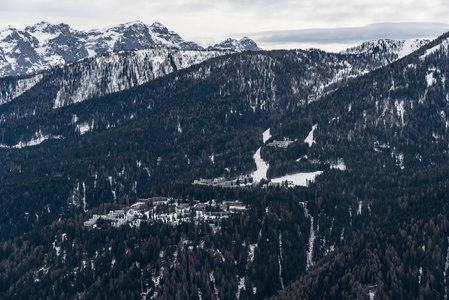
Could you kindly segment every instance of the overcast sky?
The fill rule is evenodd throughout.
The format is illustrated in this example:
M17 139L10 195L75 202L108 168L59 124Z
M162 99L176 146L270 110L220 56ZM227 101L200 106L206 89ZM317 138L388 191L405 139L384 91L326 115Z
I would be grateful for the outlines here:
M43 20L54 23L67 23L73 28L82 30L97 29L135 20L139 20L149 25L157 21L178 33L185 39L194 41L204 46L218 42L227 37L240 38L247 35L255 40L263 49L304 47L308 45L324 48L355 44L363 40L382 38L427 38L436 37L448 29L449 1L440 0L272 0L121 0L0 0L0 29L9 25L20 29Z

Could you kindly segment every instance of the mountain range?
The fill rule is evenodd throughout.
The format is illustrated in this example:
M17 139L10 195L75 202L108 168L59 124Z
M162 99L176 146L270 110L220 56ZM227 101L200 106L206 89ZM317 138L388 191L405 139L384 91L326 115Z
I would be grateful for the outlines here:
M43 110L52 109L117 92L142 84L175 71L189 67L215 57L225 56L224 62L230 61L226 55L232 54L235 50L210 50L206 51L159 48L155 49L109 52L82 61L57 68L51 71L29 76L0 79L0 85L2 89L0 96L0 105L17 100L0 108L0 121L4 123L8 119L16 119L35 114ZM331 92L351 79L369 72L401 58L427 42L418 40L407 42L403 41L383 40L370 42L338 54L327 53L317 50L304 50L292 51L285 54L288 58L286 62L280 62L278 58L274 58L273 62L277 67L277 72L281 72L282 64L298 67L298 75L292 77L292 89L290 93L302 103L314 101ZM268 103L255 98L248 100L253 109L261 108ZM257 68L265 58L256 56L253 68ZM251 94L259 93L267 87L255 91L253 86L242 87L253 90ZM243 82L251 80L248 78L242 78ZM298 104L292 103L291 109ZM46 103L41 103L44 98ZM237 74L235 78L242 76ZM248 67L251 62L247 61ZM42 86L46 87L43 91Z
M328 53L317 49L262 51L245 38L239 42L249 46L242 53L233 39L206 50L164 46L107 52L29 75L0 77L0 298L33 298L248 299L349 299L446 299L448 290L449 244L448 190L449 184L449 93L448 76L449 32L434 40L395 41L391 40L371 41L339 53Z
M140 50L154 48L164 48L201 51L205 49L196 43L183 40L177 33L170 31L160 23L156 22L149 26L139 21L135 21L98 30L81 31L70 28L67 24L54 24L43 22L29 26L21 31L10 26L0 30L0 77L13 76L34 73L54 67L77 61L106 52L121 50ZM256 51L260 50L254 42L248 38L244 38L239 41L230 39L211 47L215 50L246 51Z

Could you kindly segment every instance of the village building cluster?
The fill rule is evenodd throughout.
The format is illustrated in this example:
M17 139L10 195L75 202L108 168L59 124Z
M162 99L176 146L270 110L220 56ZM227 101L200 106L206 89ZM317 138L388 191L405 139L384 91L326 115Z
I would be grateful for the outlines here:
M99 220L110 222L113 226L118 227L127 224L134 226L139 226L141 222L154 222L161 221L168 224L177 225L186 222L214 221L228 217L233 214L244 212L248 207L240 201L225 201L219 202L212 200L202 203L198 200L194 200L190 202L182 202L181 199L177 199L166 197L154 197L146 199L140 199L134 204L129 207L123 208L119 210L111 210L108 214L102 215L95 214L88 220L84 222L84 226L89 227L96 227Z
M241 175L236 178L230 180L226 180L225 177L221 177L210 179L205 179L201 178L200 180L194 180L193 184L200 185L205 185L221 187L226 187L230 188L235 187L248 186L257 185L258 183L254 181L252 177L248 175Z
M279 148L286 148L291 144L294 142L286 138L286 140L280 141L275 140L267 144L267 146Z

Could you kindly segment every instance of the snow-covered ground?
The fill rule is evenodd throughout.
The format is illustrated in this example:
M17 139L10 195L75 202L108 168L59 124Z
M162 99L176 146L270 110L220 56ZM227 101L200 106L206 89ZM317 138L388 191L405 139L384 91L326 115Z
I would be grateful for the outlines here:
M449 267L449 246L448 247L446 251L446 257L444 269L444 290L445 288L444 295L444 300L447 300L448 296L447 278L447 274ZM448 243L449 244L449 236L447 239Z
M270 128L269 128L264 132L263 133L263 142L264 144L272 137L270 132Z
M421 56L420 57L421 60L423 60L428 56L433 54L439 50L441 49L446 51L449 44L449 39L446 39L442 41L442 43L435 46L425 51L425 53Z
M18 79L14 82L10 82L7 86L1 87L0 98L0 105L7 103L13 99L18 97L36 85L40 81L42 80L43 76L41 73L32 77L23 79Z
M308 246L306 266L306 270L313 266L314 262L313 261L313 253L314 245L315 237L316 239L314 228L313 230L314 224L314 220L313 216L310 215L309 214L311 223L309 241Z
M90 131L92 131L94 128L94 120L91 120L93 121L89 123L88 121L84 122L80 124L77 124L75 130L81 134L79 135L83 135Z
M434 74L432 70L430 73L426 75L427 86L429 87L433 85L436 81L433 76Z
M256 244L251 244L249 245L248 258L248 263L252 263L254 260L255 250L258 246L257 242Z
M403 100L399 102L397 99L394 104L396 108L397 115L401 118L401 124L404 125L404 117L405 111L404 102Z
M227 187L234 187L244 185L253 185L258 183L267 178L267 172L269 168L269 164L262 159L261 154L261 146L255 153L253 157L256 164L256 170L250 174L247 178L251 177L253 179L252 183L242 180L242 177L240 184L224 184L228 182L223 178L219 178L204 180L206 179L195 180L193 184L216 185ZM271 179L271 183L281 184L287 182L288 187L297 186L302 186L306 187L311 183L315 181L316 176L320 175L324 171L317 171L313 172L300 172L293 174L289 174L284 176ZM343 159L341 157L335 161L326 161L330 166L331 169L337 169L343 171L347 169ZM314 135L317 125L313 125L311 130L304 141L306 143L310 146L315 142ZM265 144L271 137L270 127L263 134L263 140ZM299 161L302 159L308 159L307 155L295 160Z
M261 148L259 148L253 156L257 167L256 171L255 171L250 175L252 176L254 181L259 182L263 179L267 179L267 173L269 166L269 164L264 161L261 157L260 152L261 152Z
M87 32L75 30L63 24L56 25L45 22L38 23L27 27L23 30L19 30L10 26L0 29L0 77L11 76L36 73L56 66L60 66L70 62L77 61L104 53L125 48L138 49L163 48L167 49L203 52L201 47L192 42L185 41L175 32L170 31L161 24L156 22L150 26L138 21L127 23L102 29L95 29ZM219 51L223 53L240 51L232 48Z
M282 274L282 263L283 259L282 244L282 234L283 233L279 232L279 249L280 253L278 257L279 273L279 278L282 290L283 288L284 290L284 284Z
M34 137L30 140L25 142L21 141L17 144L12 146L8 146L3 144L0 144L0 148L22 148L34 146L38 145L49 139L62 139L63 137L59 135L55 136L51 135L45 135L40 131L39 131L34 134Z
M363 201L359 201L358 204L357 215L361 215L363 206Z
M306 270L308 270L314 264L313 261L313 249L316 236L315 234L314 227L314 219L312 215L310 215L307 207L307 203L305 202L300 202L304 209L304 214L306 218L310 219L311 224L310 227L310 233L309 238L308 247L306 255L306 261L307 265L306 266Z
M305 137L304 143L305 143L309 144L309 148L310 147L315 143L314 134L315 129L316 131L317 125L313 125L311 130L306 138Z
M310 183L314 182L315 178L319 175L323 173L323 171L316 171L314 172L303 172L282 176L283 177L273 178L271 181L275 183L282 183L286 181L289 182L289 186L293 185L294 186L302 186L307 187Z
M396 149L393 149L392 153L391 151L391 157L395 160L395 164L399 167L400 167L401 170L405 169L404 162L404 155L403 153L396 150Z
M404 40L402 46L401 50L398 54L398 59L402 58L410 54L418 49L428 43L428 40L425 40L414 39L410 40Z
M330 166L331 169L339 169L337 170L345 171L347 168L345 164L343 159L338 159L336 163L331 163Z
M240 296L241 290L246 290L245 283L245 277L243 277L239 279L238 275L237 277L238 281L238 289L236 295L236 299L240 299Z

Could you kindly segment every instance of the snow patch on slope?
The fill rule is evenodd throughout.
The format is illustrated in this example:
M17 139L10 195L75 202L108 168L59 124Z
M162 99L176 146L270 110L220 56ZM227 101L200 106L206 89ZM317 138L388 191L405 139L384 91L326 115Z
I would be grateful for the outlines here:
M305 143L309 144L309 148L310 147L315 143L314 134L315 129L316 131L317 125L313 125L311 130L306 138L305 137L304 143Z
M269 166L269 164L264 161L261 157L260 152L261 152L261 148L259 148L253 156L256 164L257 169L250 175L252 176L254 181L259 182L263 179L267 179L267 173Z
M56 136L52 135L46 135L41 132L43 131L39 131L34 134L34 137L30 140L25 142L21 140L18 144L11 146L0 144L0 148L19 148L17 149L28 147L35 146L40 144L47 140L52 139L62 139L63 137L59 135Z
M400 101L400 103L397 99L394 104L396 108L396 111L399 118L400 116L401 122L401 124L404 125L404 121L405 107L404 107L405 105L403 100Z
M87 122L88 121L76 125L76 131L80 133L80 135L83 135L90 131L92 131L94 128L94 120L92 120L91 123Z
M430 73L426 75L427 86L430 87L436 82L436 81L433 76L433 72L430 72Z
M270 132L270 128L267 129L267 130L263 132L263 142L264 144L272 137Z
M293 185L294 186L300 186L307 187L309 184L314 182L316 177L324 172L322 171L317 171L313 172L301 172L280 177L271 179L272 182L277 183L282 183L286 181L288 182L289 186Z
M240 296L241 290L246 290L245 283L245 277L243 277L239 279L239 278L237 274L238 284L236 296L236 299L240 299Z
M283 288L284 290L284 284L282 274L282 263L283 259L282 246L282 234L283 233L279 232L279 249L280 253L278 257L279 271L279 277L282 290Z
M331 163L330 166L331 169L339 169L337 170L345 171L347 168L345 164L343 159L338 159L336 163Z
M307 252L306 255L306 261L307 265L306 266L306 270L310 269L313 265L314 264L313 259L313 252L315 237L315 232L313 228L314 224L314 219L312 215L310 215L307 207L307 203L305 202L301 202L301 203L304 209L304 214L306 218L310 219L311 222L309 239Z
M447 238L448 244L448 246L446 256L444 271L444 290L445 288L444 295L444 299L447 300L448 296L447 278L447 272L449 268L449 237Z
M0 105L7 103L14 99L18 97L36 85L40 81L41 81L44 75L40 74L32 77L9 82L9 84L4 84L0 83L1 90L0 91Z
M398 59L402 58L412 53L420 48L429 42L428 40L423 40L415 39L413 40L406 40L402 41L402 45L401 49L398 54Z
M444 40L441 43L427 50L426 50L424 54L420 56L420 59L423 60L427 57L437 52L437 51L447 49L447 48L449 45L449 38Z
M401 170L405 169L404 162L404 155L403 153L396 150L396 149L393 149L392 153L391 151L391 157L395 160L395 164L399 167L400 167Z

